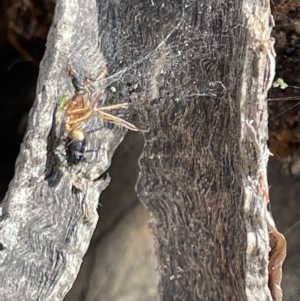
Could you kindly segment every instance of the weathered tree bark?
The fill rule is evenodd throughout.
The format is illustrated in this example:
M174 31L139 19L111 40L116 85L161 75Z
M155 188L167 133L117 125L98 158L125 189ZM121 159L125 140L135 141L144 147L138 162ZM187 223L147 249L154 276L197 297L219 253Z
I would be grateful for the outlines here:
M274 57L270 35L272 21L267 1L263 3L232 2L228 4L218 2L202 3L190 3L183 8L184 22L176 28L176 34L170 36L166 42L164 54L159 61L160 71L171 74L164 77L159 89L159 101L155 101L148 113L152 131L146 137L146 145L141 162L143 175L139 185L140 196L153 215L151 226L156 239L156 247L160 277L159 292L162 300L272 300L268 286L268 234L266 226L266 204L267 199L266 166L269 153L266 144L267 137L266 94L272 83L274 72ZM181 59L179 63L175 60L176 52ZM173 90L170 96L169 86Z
M54 20L48 38L46 53L41 65L36 101L31 113L27 131L16 166L16 173L2 206L0 268L0 293L4 300L62 300L74 281L97 221L97 209L99 195L108 185L109 177L105 174L114 151L124 136L124 130L117 127L107 128L96 116L84 122L83 128L87 133L87 147L86 160L75 166L68 165L65 155L65 143L59 104L61 96L66 93L70 96L75 92L65 70L72 63L79 72L96 80L90 80L94 96L103 90L100 105L131 100L135 104L143 127L149 127L149 132L144 134L146 142L141 161L141 177L136 190L151 214L151 228L154 234L159 276L159 294L161 300L272 300L268 284L268 263L269 243L266 214L268 197L266 177L266 168L268 160L266 94L273 80L274 68L274 56L270 34L272 23L268 1L158 1L80 1L57 1ZM109 73L105 79L98 77L106 67Z

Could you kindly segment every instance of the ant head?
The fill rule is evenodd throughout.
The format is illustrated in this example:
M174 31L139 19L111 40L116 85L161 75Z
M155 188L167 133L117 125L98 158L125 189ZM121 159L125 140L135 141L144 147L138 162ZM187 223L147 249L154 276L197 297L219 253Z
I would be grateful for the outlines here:
M68 76L70 76L72 79L72 83L77 93L82 91L85 92L87 91L87 88L85 84L86 79L84 75L81 74L74 69L74 67L73 63L71 63L67 66L67 70Z

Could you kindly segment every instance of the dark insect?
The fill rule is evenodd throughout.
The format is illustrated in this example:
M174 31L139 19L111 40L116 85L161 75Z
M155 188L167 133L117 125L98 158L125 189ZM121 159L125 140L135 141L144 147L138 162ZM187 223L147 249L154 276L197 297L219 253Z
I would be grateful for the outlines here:
M68 162L72 164L77 164L83 159L85 150L86 142L86 138L83 131L79 130L78 131L74 130L71 134L73 135L71 137L70 134L67 138L66 145L66 153Z
M72 64L70 64L68 70L68 74L71 78L72 83L75 89L76 93L79 93L88 92L88 88L87 81L88 77L87 77L81 73L77 72L74 68Z
M93 116L109 121L119 126L121 126L133 131L145 132L145 130L138 129L136 126L118 117L108 113L106 111L122 109L129 109L129 103L124 103L112 105L100 108L97 108L98 103L104 92L102 90L92 102L87 92L89 91L87 80L89 78L79 76L71 65L68 73L72 78L72 82L75 89L75 93L73 97L67 101L63 96L60 107L64 110L64 123L65 129L68 134L66 144L67 161L72 164L78 164L84 157L86 142L86 133L80 128L83 121L84 121ZM102 72L101 77L106 77L106 69Z

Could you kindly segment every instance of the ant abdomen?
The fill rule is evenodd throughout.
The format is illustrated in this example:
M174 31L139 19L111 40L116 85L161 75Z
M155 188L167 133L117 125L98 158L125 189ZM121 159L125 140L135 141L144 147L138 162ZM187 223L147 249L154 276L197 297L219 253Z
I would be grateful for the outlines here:
M68 136L66 142L66 151L67 159L68 163L76 165L77 164L82 161L83 157L84 158L86 142L86 138L84 132L78 129L73 131Z

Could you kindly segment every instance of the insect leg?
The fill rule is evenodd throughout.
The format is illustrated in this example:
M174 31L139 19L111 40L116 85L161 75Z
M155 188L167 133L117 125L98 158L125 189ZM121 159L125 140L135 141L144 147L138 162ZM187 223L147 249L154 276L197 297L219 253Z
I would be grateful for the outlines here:
M130 130L134 131L147 132L147 130L143 130L138 128L134 125L120 118L105 112L103 112L99 110L99 116L101 119L110 121L114 123L119 126L124 127Z

